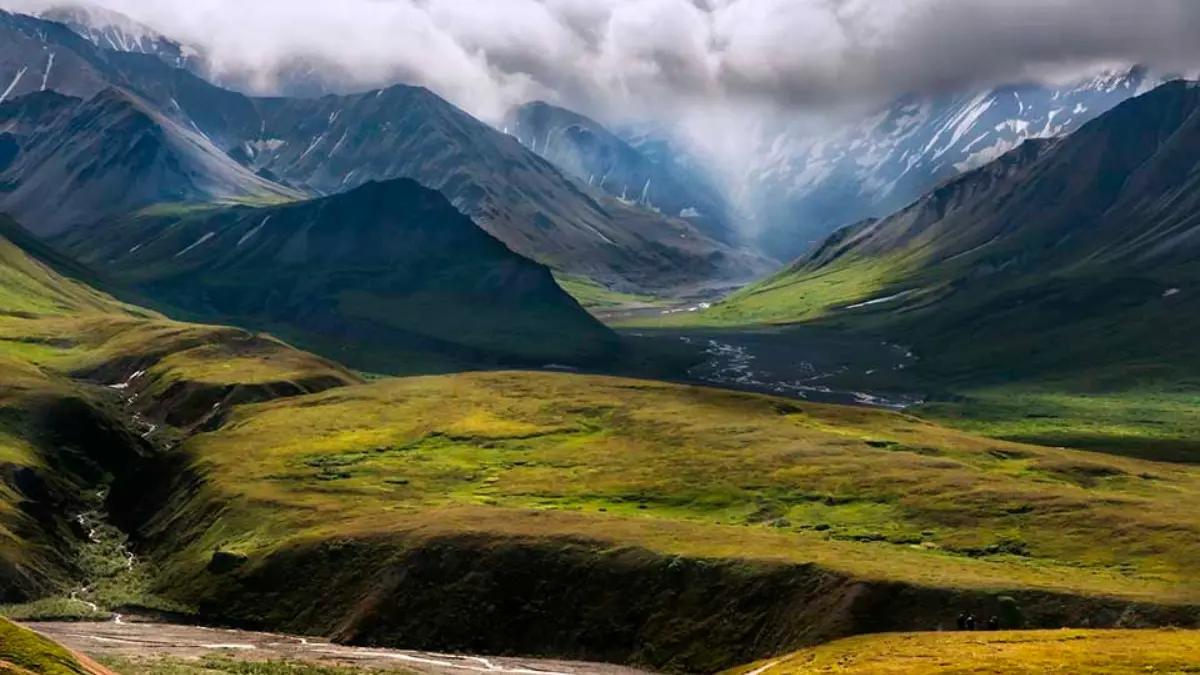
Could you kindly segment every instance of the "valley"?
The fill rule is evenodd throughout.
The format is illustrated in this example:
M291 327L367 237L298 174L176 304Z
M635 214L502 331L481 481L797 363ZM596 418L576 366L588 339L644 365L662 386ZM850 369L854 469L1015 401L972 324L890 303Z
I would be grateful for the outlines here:
M446 36L405 42L410 16L379 20L423 67L342 66L296 43L253 69L211 44L85 2L0 15L0 675L565 675L891 673L1189 673L1200 667L1200 349L1196 340L1200 270L1200 85L1131 63L1030 82L993 77L843 101L827 85L800 84L782 104L750 87L730 51L691 71L675 51L641 54L630 76L578 80L533 67L524 29L498 47L481 38L504 16L471 17L480 34L458 57L446 57ZM610 48L667 23L656 13L590 36ZM340 54L380 48L354 31L380 29L365 21L333 30ZM467 94L435 84L454 69L476 69ZM419 2L414 15L436 27L450 9ZM832 99L821 118L807 119L808 98ZM696 116L696 101L726 101ZM584 15L556 27L574 35ZM724 9L690 5L709 20ZM546 52L572 62L564 43Z

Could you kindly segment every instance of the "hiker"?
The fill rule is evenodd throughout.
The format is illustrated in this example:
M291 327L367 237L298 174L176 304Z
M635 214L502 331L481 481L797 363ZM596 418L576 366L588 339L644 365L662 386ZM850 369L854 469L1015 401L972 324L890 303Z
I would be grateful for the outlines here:
M957 619L957 627L959 631L965 631L967 628L967 620L968 616L967 612L963 611L959 615Z
M966 621L966 630L971 631L976 631L976 620L973 614L968 614Z
M988 620L987 627L989 631L998 631L1000 628L1000 622L997 616L993 616Z

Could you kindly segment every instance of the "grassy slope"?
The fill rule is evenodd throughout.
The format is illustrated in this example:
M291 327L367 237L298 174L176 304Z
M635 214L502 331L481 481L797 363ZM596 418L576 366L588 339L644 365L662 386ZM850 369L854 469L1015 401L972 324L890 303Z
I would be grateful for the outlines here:
M1198 521L1185 505L1200 489L1200 472L1156 464L980 440L900 415L806 404L803 411L775 399L645 382L567 375L499 373L391 381L239 410L222 431L195 437L184 446L204 486L204 497L185 504L157 526L186 549L171 557L171 583L186 594L212 581L199 573L215 549L257 558L295 541L344 535L420 531L439 534L475 532L542 538L580 536L680 555L813 562L860 577L960 588L1038 588L1170 602L1197 602ZM215 522L196 515L215 502L227 505Z
M731 670L726 675L808 675L836 673L843 675L1037 675L1052 672L1067 672L1078 675L1182 674L1200 672L1200 633L1184 631L1075 631L1048 632L945 633L883 635L854 638Z
M267 386L286 393L302 393L359 381L341 367L293 349L277 341L226 328L180 324L116 300L56 271L87 278L91 273L32 241L9 221L3 221L0 233L19 240L39 257L35 258L0 235L0 578L0 600L22 600L63 590L69 574L77 571L77 535L66 525L67 509L84 510L79 496L99 490L94 464L128 460L107 454L115 443L129 443L125 449L136 453L133 432L144 432L129 416L138 411L152 419L166 412L155 404L155 397L169 395L175 407L195 406L201 393L217 400L262 398L249 388ZM141 379L148 396L141 402L121 406L118 392L78 381L106 384L121 382L139 369L148 371ZM213 400L205 399L203 412L210 413ZM120 473L129 466L100 467Z
M87 667L70 651L39 635L0 618L0 672L31 673L38 675L102 675L101 669L94 667ZM16 668L6 668L10 665Z
M562 273L556 273L555 278L560 287L573 297L586 309L590 311L613 309L632 306L654 306L662 301L652 296L628 294L611 290L590 279L581 276Z

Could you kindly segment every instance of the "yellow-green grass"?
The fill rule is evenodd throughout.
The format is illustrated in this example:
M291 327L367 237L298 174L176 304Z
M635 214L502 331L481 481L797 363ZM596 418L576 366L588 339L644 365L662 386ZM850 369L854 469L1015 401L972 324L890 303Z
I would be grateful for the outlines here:
M207 487L184 510L221 505L220 515L170 565L184 585L217 549L253 557L298 540L394 532L428 534L482 533L531 538L580 537L685 556L814 563L863 578L963 589L1042 589L1171 603L1200 603L1200 518L1190 506L1200 491L1200 472L1191 468L982 439L894 413L789 402L752 395L614 378L538 373L488 373L395 380L238 409L220 431L193 437L183 447Z
M683 327L740 327L795 324L828 317L833 310L894 293L890 282L899 276L902 262L874 261L869 264L849 265L836 265L814 271L802 270L788 270L760 283L747 287L704 311L675 313L666 315L639 317L621 320L622 325L632 326Z
M652 296L623 293L609 289L588 278L559 272L555 274L555 279L560 287L577 300L585 309L594 310L608 310L625 307L651 307L661 304L661 300Z
M86 314L78 316L34 318L0 317L0 355L65 374L89 371L108 363L144 360L153 362L151 373L170 374L176 379L219 385L291 382L331 375L348 383L358 381L347 370L329 361L295 349L270 336L256 335L234 328L177 322L156 318L149 319L117 314Z
M1200 395L1192 391L1136 390L1101 393L1074 392L1071 387L1053 388L1044 386L1011 385L967 392L961 402L928 404L918 409L917 414L958 429L983 436L1056 447L1061 446L1157 460L1200 464L1200 415L1195 414L1200 405Z
M37 675L95 675L97 671L88 669L74 654L56 643L40 635L0 618L0 672L5 672L5 666L11 666L8 671L18 673L33 673Z
M67 395L69 389L66 384L33 366L0 353L0 466L13 470L38 470L46 468L44 459L31 437L29 417L43 399ZM44 542L32 541L18 535L18 532L28 532L29 518L18 506L23 498L11 487L0 481L0 570L26 570L40 576L48 573L46 552L42 546Z
M30 257L6 239L0 236L0 314L35 315L56 315L92 312L126 312L134 309L81 283L62 277L43 264Z
M1103 631L1062 630L1058 631L986 632L961 632L879 635L850 638L775 659L771 659L727 671L726 675L919 675L1043 675L1047 673L1068 673L1072 675L1180 675L1200 672L1200 632L1168 630L1150 631L1122 630Z

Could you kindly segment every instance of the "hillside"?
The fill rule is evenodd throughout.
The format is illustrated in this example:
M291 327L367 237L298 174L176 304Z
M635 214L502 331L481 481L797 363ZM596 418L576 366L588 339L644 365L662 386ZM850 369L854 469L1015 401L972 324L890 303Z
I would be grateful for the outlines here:
M82 656L74 653L44 637L0 618L0 673L7 675L113 675L110 671Z
M813 675L834 672L847 675L1040 675L1049 672L1069 672L1075 675L1136 675L1144 673L1186 673L1196 668L1197 635L1184 631L1057 631L1053 632L906 634L851 639L728 671L728 675Z
M505 121L505 130L527 147L577 179L623 201L638 204L691 222L701 231L719 241L736 244L740 239L733 208L714 186L675 165L644 154L595 120L563 108L539 101L520 106L511 111Z
M596 321L556 285L549 269L518 256L462 215L441 195L404 179L370 184L332 197L263 208L241 207L151 211L99 223L95 228L73 232L59 242L84 260L159 302L206 321L228 322L277 333L356 367L381 372L423 372L463 366L505 363L512 365L599 364L616 357L617 337Z
M3 298L69 297L1 317L4 444L0 555L6 601L43 601L18 608L28 616L61 615L73 590L103 608L144 604L257 627L426 649L598 659L683 672L712 671L847 635L885 630L927 630L947 623L964 603L989 609L1011 596L1031 626L1198 625L1198 528L1187 497L1200 490L1197 469L980 439L901 415L659 383L569 374L502 372L386 379L367 385L340 367L264 336L235 329L169 322L86 290L13 248L11 261L32 274L8 282ZM308 250L334 253L353 242L322 240L320 225L301 223L316 243ZM204 252L217 280L222 261L238 263L237 248ZM274 236L259 220L253 237L229 223L245 248ZM132 551L134 565L96 565L101 552ZM69 524L80 516L109 538L98 542ZM269 250L296 251L276 241Z
M893 331L927 348L930 369L964 378L1053 376L1101 366L1109 370L1138 364L1144 378L1195 375L1196 349L1189 337L1197 269L1193 261L1199 244L1196 193L1200 172L1195 151L1200 141L1200 87L1177 81L1125 103L1064 140L1030 142L995 162L949 182L893 216L842 230L812 255L776 277L744 291L705 317L710 321L783 323L817 319Z
M85 101L47 91L12 99L0 106L0 124L5 127L16 152L0 167L0 209L36 226L39 235L57 234L110 215L124 213L161 202L205 202L215 200L282 201L299 195L258 177L229 159L202 136L165 118L135 96L110 88Z
M392 380L305 398L238 408L218 431L190 438L158 480L162 493L139 496L137 529L161 574L155 588L175 602L265 628L333 634L360 644L397 644L440 651L516 653L632 663L675 671L704 672L849 634L950 626L963 605L995 613L1000 596L1013 596L1030 626L1197 624L1196 520L1182 497L1200 489L1200 472L1188 468L978 439L899 415L639 381L560 374L492 373Z
M148 311L126 305L76 280L96 278L91 272L43 246L9 220L0 217L0 602L18 602L63 592L72 587L81 571L81 551L87 536L73 524L75 516L101 507L90 496L115 478L123 477L154 450L154 433L167 417L185 430L215 412L214 402L256 400L271 392L273 396L317 391L358 380L340 367L296 351L276 341L232 329L176 324ZM117 390L98 386L120 383L139 369L160 395L123 408ZM12 242L28 246L32 254Z

